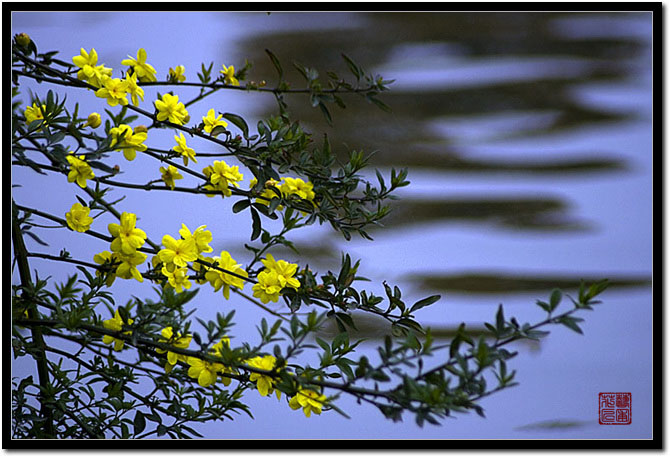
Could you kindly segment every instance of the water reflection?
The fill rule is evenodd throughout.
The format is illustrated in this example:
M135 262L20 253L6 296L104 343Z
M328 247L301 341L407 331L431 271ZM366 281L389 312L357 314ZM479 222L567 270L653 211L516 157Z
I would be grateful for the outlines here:
M292 114L315 132L327 131L335 150L346 156L346 147L380 150L372 159L372 165L431 169L445 172L539 174L562 177L567 175L586 176L628 169L627 161L608 152L576 149L557 158L549 155L542 147L545 136L591 126L629 121L632 114L583 103L574 92L585 83L625 81L638 70L629 61L643 50L643 44L628 36L580 37L562 13L460 13L375 13L354 15L358 27L352 27L351 16L340 16L341 25L349 27L346 33L335 27L321 31L296 29L308 16L278 13L283 21L295 23L294 29L288 28L247 39L242 44L239 54L254 61L254 74L268 76L276 73L262 50L268 47L285 63L285 75L294 87L304 87L304 80L289 67L292 60L318 68L325 77L326 70L334 70L342 76L349 75L339 53L343 52L386 77L398 80L382 98L394 111L390 115L361 100L349 100L345 113L333 106L335 128L329 128L318 110L313 109L303 100L288 100ZM492 223L507 229L581 230L593 225L571 214L570 206L561 196L541 197L530 195L517 198L455 198L439 201L411 200L399 206L384 225L391 228L419 222L458 220ZM519 160L472 157L467 146L483 138L495 138L537 138L537 151ZM597 17L588 13L568 15L580 24ZM479 130L464 132L459 124L471 129L479 123ZM309 21L319 20L312 14Z
M467 198L458 200L454 199L443 200L436 198L428 200L414 199L405 199L392 205L393 211L383 220L384 226L392 228L434 221L457 221L484 222L509 229L538 230L583 230L588 227L587 223L571 219L567 212L568 205L562 200L558 198L508 198L492 197L487 199Z
M530 291L541 291L553 288L560 288L567 291L577 290L582 279L587 284L592 284L602 279L602 277L570 277L554 275L550 276L543 276L522 274L479 272L477 273L464 273L444 275L417 275L407 278L420 290L425 291L436 290L460 293L492 294L497 295ZM651 278L643 276L618 276L609 278L609 290L625 287L651 286Z

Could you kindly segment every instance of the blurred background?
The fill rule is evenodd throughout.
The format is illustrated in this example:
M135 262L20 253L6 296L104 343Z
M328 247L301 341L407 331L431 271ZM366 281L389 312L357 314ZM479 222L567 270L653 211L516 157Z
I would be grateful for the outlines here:
M439 426L417 427L409 414L401 424L388 421L378 411L343 398L339 405L354 418L349 421L333 412L308 419L275 399L246 394L256 419L241 416L233 422L213 423L197 429L208 438L348 438L352 439L443 438L652 438L652 424L652 322L652 13L210 13L206 12L12 13L12 33L28 32L41 52L58 50L63 60L95 47L100 62L120 73L120 61L143 46L161 81L172 66L185 65L187 81L196 81L201 62L242 67L246 58L253 63L248 79L274 86L277 75L263 50L269 48L281 61L293 88L304 86L291 61L317 69L325 80L328 69L347 76L343 52L366 69L396 81L381 99L393 110L389 115L357 96L345 97L346 110L332 107L334 124L331 128L303 95L288 97L289 110L319 142L326 132L333 148L345 157L348 149L376 151L371 164L388 176L391 167L408 167L411 186L402 189L384 228L371 232L375 242L358 239L347 242L324 227L312 227L293 236L303 256L277 250L274 254L320 271L338 268L342 251L362 260L359 272L373 281L360 285L383 296L382 280L401 286L408 303L437 292L443 300L418 312L418 320L446 339L462 321L476 329L493 318L499 302L520 321L537 321L544 317L534 300L545 299L555 286L573 295L580 280L611 279L612 285L602 296L604 304L584 316L583 336L563 328L551 328L552 334L538 345L518 344L519 356L511 362L520 385L482 401L488 418L461 414ZM192 229L205 223L214 235L214 252L226 249L243 265L251 258L242 247L251 234L249 213L231 214L232 200L195 198L189 195L130 190L118 209L138 213L138 225L156 242L166 233L176 236L182 221ZM71 206L78 190L62 176L41 177L28 169L12 168L13 197L18 204L43 208L62 217ZM224 90L189 109L194 123L211 108L244 116L251 125L277 111L272 95ZM254 339L261 311L232 297L230 301L203 288L193 303L205 319L218 311L237 310L233 342ZM27 239L29 249L57 254L64 246L77 258L90 261L93 254L109 248L104 242L63 230L38 233L51 246L44 248ZM598 392L632 392L632 425L616 427L598 425ZM79 100L81 113L104 112L105 101L88 94L21 80L22 107L29 103L31 91L44 97L48 88L67 93L69 110ZM119 157L123 181L143 183L159 177L158 163L139 156L132 164ZM119 305L133 295L155 298L149 284L118 280L113 289ZM31 268L60 281L73 272L46 261L31 258ZM146 143L166 150L174 145L172 131L159 131ZM366 320L360 336L374 337L387 331L378 322ZM23 376L34 368L29 361L13 363L13 376ZM159 87L147 88L142 108L150 110ZM212 152L212 145L192 139L188 144L198 152ZM177 89L181 100L191 99L198 91ZM93 228L104 233L108 219L99 218ZM362 345L362 353L374 351L374 344ZM112 200L126 194L115 189ZM186 178L178 184L194 185Z

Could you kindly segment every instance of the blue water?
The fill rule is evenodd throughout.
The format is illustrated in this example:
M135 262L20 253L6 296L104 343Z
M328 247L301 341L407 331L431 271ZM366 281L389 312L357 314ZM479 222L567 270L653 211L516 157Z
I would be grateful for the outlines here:
M416 120L422 134L428 134L434 144L447 143L466 159L512 163L591 156L617 158L627 165L624 169L586 173L529 174L490 172L469 173L421 166L410 170L412 185L398 192L409 205L413 198L472 198L547 196L566 202L570 218L581 222L585 230L547 231L503 227L491 221L437 219L376 232L374 243L356 239L348 243L330 236L324 227L296 235L299 241L328 243L362 261L364 275L374 280L368 287L381 294L382 279L401 284L409 297L418 299L435 291L419 290L407 277L423 273L495 272L519 275L590 276L652 276L651 15L616 15L566 16L551 20L549 34L564 43L617 39L639 44L637 52L617 62L626 69L625 77L607 81L590 77L606 58L570 55L526 55L498 53L472 54L464 44L451 39L394 42L374 70L397 81L391 88L401 94L431 94L442 90L485 89L497 84L541 82L551 78L578 78L565 96L574 105L620 116L609 122L586 122L563 130L547 130L561 114L561 106L530 109L483 106L481 113L469 114L449 112ZM210 438L650 438L652 429L652 390L653 318L651 286L610 290L603 295L604 304L585 316L584 337L559 327L535 350L519 344L520 355L511 364L521 385L482 401L488 418L465 414L439 427L418 428L409 415L399 425L386 420L375 410L343 398L339 405L355 418L349 421L333 412L308 419L275 399L261 398L253 391L246 396L255 417L205 425L198 430ZM203 62L243 65L237 58L250 37L274 50L276 34L328 29L335 34L354 33L375 20L363 15L312 15L309 21L283 14L185 13L15 13L12 17L12 33L27 32L42 51L59 49L64 60L94 46L105 64L117 69L121 60L143 46L160 76L176 65L185 65L189 81ZM175 236L182 221L192 229L205 223L215 236L215 250L232 249L249 239L248 214L230 215L231 200L194 199L187 195L133 191L119 208L138 213L140 226L156 242L167 232ZM532 302L547 295L536 291L512 291L501 296L453 291L442 292L443 300L418 314L422 324L448 328L464 321L476 325L492 319L499 302L520 320L540 320L542 315ZM12 191L18 204L47 208L63 215L74 202L74 188L61 176L40 177L30 170L13 167L12 182L23 186ZM203 316L235 308L237 342L253 334L261 311L237 300L227 301L203 288L196 303ZM260 118L272 101L259 94L220 93L190 111L196 120L211 107ZM618 427L602 426L597 423L598 392L632 392L632 425ZM108 245L71 232L44 233L51 249L29 243L29 249L44 252L66 246L74 258L89 259ZM145 182L147 169L158 178L158 165L140 156L131 165L120 159L126 182ZM118 304L133 295L152 297L150 285L119 281L113 287ZM530 424L551 420L576 421L582 425L560 429L519 429ZM30 266L61 280L67 276L60 267L35 259ZM407 124L401 108L384 119L385 128L401 131ZM79 96L80 112L103 111L104 100ZM162 137L149 140L158 147L172 147L172 133L163 131ZM31 361L13 364L14 377L30 369ZM189 145L202 153L212 147L191 139ZM48 86L21 83L43 96ZM149 89L142 107L147 107L155 95ZM96 221L102 233L108 219ZM182 33L170 33L176 23ZM193 95L184 89L182 98Z

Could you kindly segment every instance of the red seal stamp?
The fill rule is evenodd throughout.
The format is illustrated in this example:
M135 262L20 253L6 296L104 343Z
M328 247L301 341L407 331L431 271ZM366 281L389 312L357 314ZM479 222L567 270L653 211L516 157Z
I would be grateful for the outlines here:
M603 425L626 425L631 424L632 419L631 416L631 393L623 393L619 392L615 393L610 392L606 393L599 393L599 423Z

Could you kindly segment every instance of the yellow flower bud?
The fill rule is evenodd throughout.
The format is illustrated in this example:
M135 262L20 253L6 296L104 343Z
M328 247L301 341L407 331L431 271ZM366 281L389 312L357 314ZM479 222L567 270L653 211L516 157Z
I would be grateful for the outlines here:
M25 33L20 33L15 36L16 42L19 46L24 47L26 47L30 45L31 41L31 39L29 35Z
M187 114L184 118L184 123L186 123L190 121L190 115Z
M87 125L91 126L92 128L96 128L100 126L101 124L101 117L99 113L93 112L88 116L87 121Z
M134 132L135 134L140 133L145 133L148 131L147 127L143 125L140 125L134 128Z

